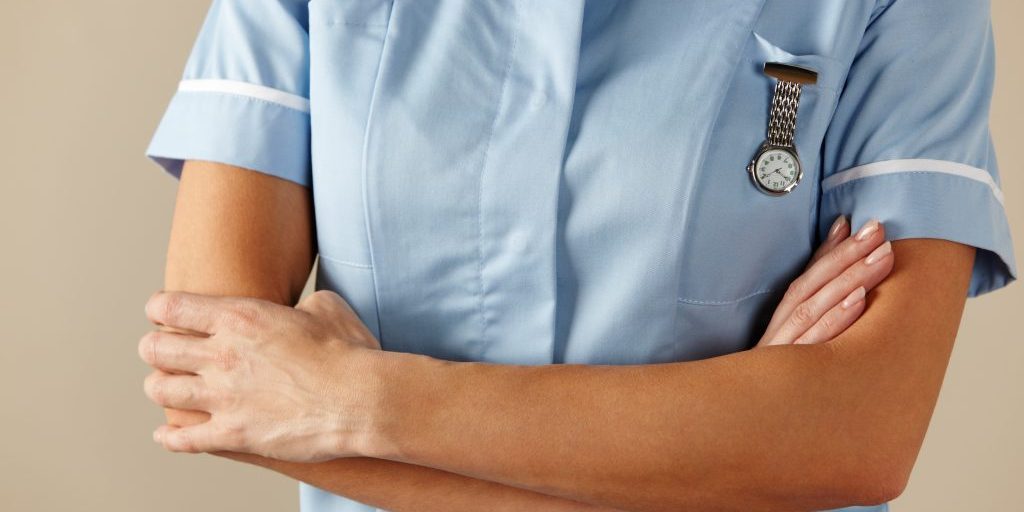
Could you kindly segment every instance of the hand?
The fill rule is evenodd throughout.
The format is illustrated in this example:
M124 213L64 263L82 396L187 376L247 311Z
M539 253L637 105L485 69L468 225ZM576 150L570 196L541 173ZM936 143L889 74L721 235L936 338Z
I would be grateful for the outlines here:
M330 291L317 291L299 303L295 309L256 299L215 297L179 292L157 292L146 305L147 317L156 324L196 333L153 331L143 336L138 345L140 357L156 369L146 378L145 392L154 402L165 407L209 413L209 421L189 426L163 425L154 432L154 439L168 450L182 452L239 452L295 462L313 462L359 454L362 439L371 432L374 381L368 371L381 345L342 298Z
M788 344L811 344L829 341L852 325L865 309L867 292L888 276L895 264L890 242L885 240L884 226L873 219L864 224L858 234L861 240L850 236L850 227L844 216L839 216L830 231L830 236L817 250L801 275L791 283L757 346Z

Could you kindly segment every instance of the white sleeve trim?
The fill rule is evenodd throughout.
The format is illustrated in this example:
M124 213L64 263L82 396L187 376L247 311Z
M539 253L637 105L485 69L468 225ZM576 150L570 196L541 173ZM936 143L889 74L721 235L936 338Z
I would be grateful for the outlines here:
M262 100L307 113L311 112L309 99L298 95L272 88L246 82L220 79L186 79L179 82L178 91L189 92L209 92L233 94Z
M900 159L896 160L880 161L858 166L834 174L822 180L822 193L850 181L867 177L889 174L915 172L935 172L956 175L984 183L989 187L997 200L1002 206L1004 199L1002 192L989 173L985 170L957 162L929 159Z

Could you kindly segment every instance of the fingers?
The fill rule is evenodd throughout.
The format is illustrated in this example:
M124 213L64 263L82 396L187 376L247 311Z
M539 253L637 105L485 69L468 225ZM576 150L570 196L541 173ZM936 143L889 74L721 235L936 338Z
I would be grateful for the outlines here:
M848 237L841 241L831 250L826 253L792 282L776 309L766 331L766 336L774 341L776 333L781 327L796 311L797 307L828 283L840 275L848 268L880 245L885 239L885 229L876 219L871 219L860 228L855 236ZM856 287L851 285L849 291ZM813 321L807 325L813 325Z
M218 430L213 420L196 425L187 427L176 427L168 425L162 425L153 432L153 440L161 445L166 449L173 452L198 453L232 449L227 444L226 439L219 439Z
M819 259L837 246L841 242L850 236L850 225L844 215L839 215L834 221L824 242L817 249L805 267L805 269L809 268Z
M852 265L795 308L787 321L781 325L773 338L774 342L789 343L793 342L821 321L826 313L841 302L859 287L863 286L867 290L871 289L889 274L893 267L894 260L891 249L891 242L886 241L863 259Z
M263 317L273 314L273 306L283 307L270 302L252 298L218 297L182 292L173 292L161 291L152 295L147 302L145 309L148 319L155 324L213 335L222 329L230 329L240 332L252 332L259 320Z
M214 318L217 307L222 299L183 292L172 292L160 291L153 294L147 302L145 308L147 318L153 323L170 327L208 333L215 333L215 323Z
M190 426L208 421L211 417L210 413L206 411L165 408L166 423L173 426Z
M865 296L867 291L864 286L859 286L838 304L825 313L819 321L795 340L793 344L808 344L821 343L831 340L851 326L860 316L866 306Z
M175 375L157 370L149 374L144 381L144 392L150 400L162 406L176 409L189 410L206 410L210 404L209 393L201 377L193 375Z
M207 365L213 358L211 354L212 350L204 338L162 331L151 331L142 336L138 345L138 351L140 358L152 367L165 370L190 372L197 373Z

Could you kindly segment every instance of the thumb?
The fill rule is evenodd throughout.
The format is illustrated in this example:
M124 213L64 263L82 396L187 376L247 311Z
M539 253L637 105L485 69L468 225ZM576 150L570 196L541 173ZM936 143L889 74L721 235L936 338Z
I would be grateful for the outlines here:
M338 294L330 290L318 290L303 298L294 308L319 316L334 317L346 311L354 314L354 312L348 303Z

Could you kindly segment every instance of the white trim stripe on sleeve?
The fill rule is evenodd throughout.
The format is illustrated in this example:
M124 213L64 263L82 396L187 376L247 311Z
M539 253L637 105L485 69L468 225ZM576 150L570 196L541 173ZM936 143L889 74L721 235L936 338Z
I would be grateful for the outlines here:
M956 162L930 159L899 159L871 163L854 167L837 173L824 179L822 183L822 192L827 191L849 181L867 177L889 174L915 172L931 172L942 173L960 176L984 183L989 187L997 200L1002 206L1004 200L1002 192L989 173L983 169Z
M206 92L223 93L239 95L274 103L286 107L308 113L310 112L310 103L308 99L298 95L272 88L246 82L220 79L186 79L179 82L178 91L189 92Z

